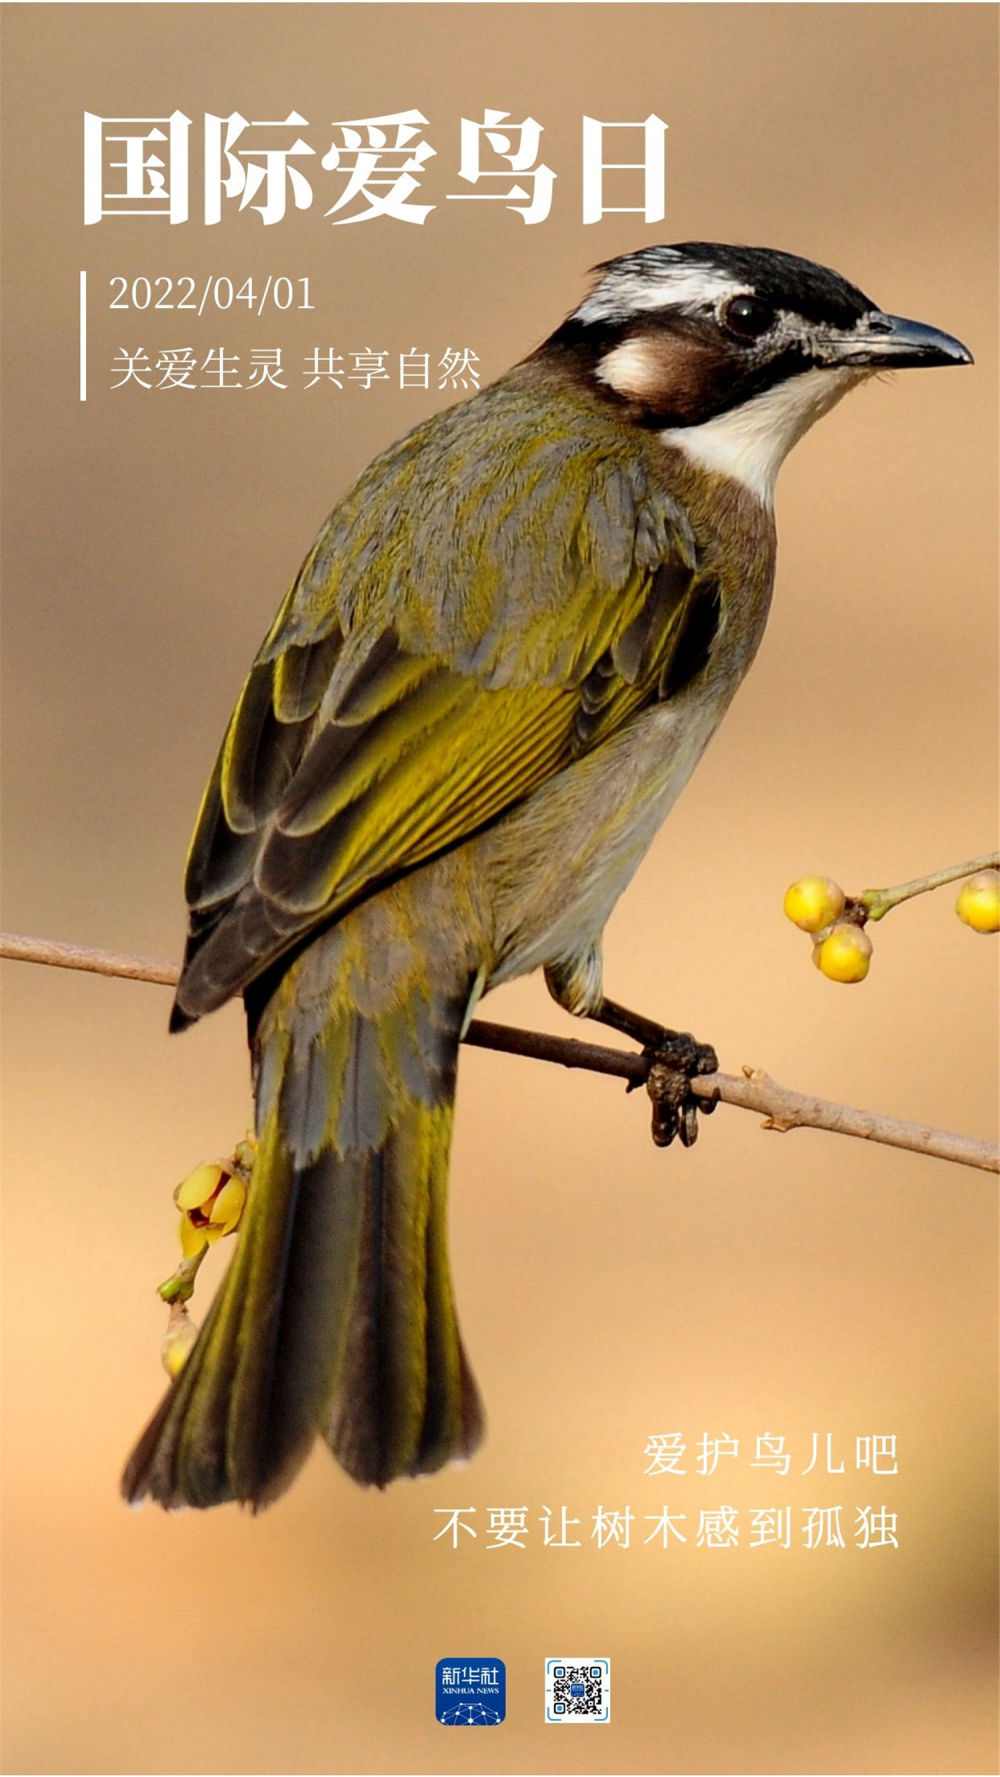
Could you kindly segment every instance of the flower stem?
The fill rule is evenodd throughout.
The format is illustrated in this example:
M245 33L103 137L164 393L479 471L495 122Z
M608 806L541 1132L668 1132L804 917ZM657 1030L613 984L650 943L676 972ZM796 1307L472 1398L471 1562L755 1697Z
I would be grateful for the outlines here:
M878 921L899 904L918 895L970 876L984 869L1000 867L1000 854L992 853L971 861L944 869L890 888L865 890L856 899L855 904L861 908L867 920Z
M182 1260L171 1277L159 1286L157 1292L161 1299L170 1304L187 1302L193 1296L197 1272L208 1250L207 1244L196 1253Z

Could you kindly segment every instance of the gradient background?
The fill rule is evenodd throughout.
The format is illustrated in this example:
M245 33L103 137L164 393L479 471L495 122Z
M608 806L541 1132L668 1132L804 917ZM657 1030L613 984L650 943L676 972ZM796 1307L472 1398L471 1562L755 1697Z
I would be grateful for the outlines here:
M958 925L947 892L894 915L878 932L871 979L851 994L820 979L780 909L784 886L803 870L829 870L855 890L972 856L991 844L995 782L995 10L978 5L153 6L11 7L6 18L7 926L156 956L180 954L182 860L199 795L244 670L317 526L372 454L449 397L384 388L302 393L295 366L310 346L479 350L485 382L534 346L580 298L589 264L658 239L712 238L778 245L837 266L886 306L951 329L976 350L975 371L906 374L852 397L799 448L782 476L775 613L752 679L608 930L607 979L614 995L715 1042L728 1069L753 1061L798 1088L985 1136L994 1128L994 948ZM13 1771L993 1771L995 1181L990 1176L819 1134L763 1135L750 1115L721 1109L693 1154L651 1148L645 1106L606 1082L475 1051L463 1056L453 1170L453 1251L463 1328L491 1415L488 1442L472 1466L377 1495L356 1491L320 1448L289 1496L265 1516L128 1513L115 1492L121 1459L161 1392L157 1283L175 1263L173 1185L198 1160L229 1149L249 1117L244 1040L236 1007L168 1042L164 989L6 965L6 1760ZM417 106L429 118L428 223L330 227L320 203L268 230L250 213L221 224L81 220L81 114L305 116L320 151L325 121ZM586 1538L597 1506L697 1513L704 1507L835 1503L897 1510L899 1550L598 1548ZM444 202L457 183L457 121L491 106L538 118L558 181L551 219L529 228L500 205ZM579 118L638 119L655 110L670 122L666 225L623 214L580 225ZM311 276L316 314L266 319L108 314L109 276L208 273ZM292 388L222 396L109 389L117 349L283 345ZM433 1721L433 1662L483 1653L508 1661L509 1720L470 1742ZM611 1656L614 1720L600 1735L555 1736L542 1722L543 1659L568 1652ZM712 1479L644 1477L646 1437L671 1430L739 1436L746 1456ZM433 1544L434 1508L527 1506L534 1533L524 1553ZM799 1471L828 1429L847 1456L847 1475L774 1478L746 1466L757 1432L785 1433ZM487 1013L564 1032L569 1025L534 980L495 996ZM852 1470L855 1435L896 1432L901 1475L877 1482ZM77 273L91 273L91 400L77 401ZM566 1504L584 1548L543 1549L536 1514Z

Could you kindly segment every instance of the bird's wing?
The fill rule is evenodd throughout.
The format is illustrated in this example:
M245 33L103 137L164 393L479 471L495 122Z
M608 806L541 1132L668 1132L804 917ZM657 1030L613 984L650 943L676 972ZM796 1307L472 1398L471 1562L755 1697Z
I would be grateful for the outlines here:
M585 497L568 526L533 522L529 488L520 488L521 526L515 560L497 547L501 513L491 532L484 491L473 560L462 562L453 543L440 561L429 560L419 533L409 536L410 556L456 606L450 616L429 605L412 577L398 576L390 598L374 597L363 579L352 587L329 564L343 553L345 512L333 515L341 536L322 535L271 631L239 699L203 802L189 857L186 885L192 926L175 1019L180 1025L240 990L317 924L327 923L374 890L481 830L704 665L720 616L718 586L697 570L681 516L661 498L654 511L620 465L596 463L584 471ZM603 534L610 515L627 544L614 561ZM538 479L552 483L551 460Z

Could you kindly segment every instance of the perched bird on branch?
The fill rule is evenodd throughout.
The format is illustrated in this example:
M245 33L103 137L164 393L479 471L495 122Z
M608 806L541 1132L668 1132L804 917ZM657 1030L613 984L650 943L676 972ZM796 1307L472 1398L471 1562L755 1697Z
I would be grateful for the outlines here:
M171 1026L178 1030L242 993L253 1057L258 1146L238 1248L191 1355L130 1459L122 1485L128 1498L205 1507L231 1498L261 1507L287 1487L318 1433L357 1481L378 1486L470 1454L482 1435L483 1413L458 1329L447 1254L446 1185L458 1043L480 997L493 986L543 966L551 992L568 1011L605 1021L663 1052L678 1079L663 1135L694 1139L696 1101L686 1081L716 1067L712 1049L647 1024L603 996L600 934L612 909L718 725L760 645L774 580L774 477L791 446L850 389L881 368L969 363L968 350L937 329L889 315L836 273L779 251L693 243L648 248L600 266L592 292L540 348L486 390L421 425L371 463L322 528L249 672L201 806L186 873L191 928Z

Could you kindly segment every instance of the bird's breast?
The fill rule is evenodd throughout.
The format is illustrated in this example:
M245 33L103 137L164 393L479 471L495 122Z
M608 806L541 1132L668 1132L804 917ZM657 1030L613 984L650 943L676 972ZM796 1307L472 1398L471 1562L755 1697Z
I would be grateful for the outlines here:
M766 624L774 573L774 532L770 514L749 491L720 477L702 477L694 488L685 465L670 481L680 491L699 546L700 578L711 594L694 606L690 631L660 699L633 715L619 731L547 781L476 844L477 865L487 880L497 956L494 984L593 942L704 752L752 661Z

